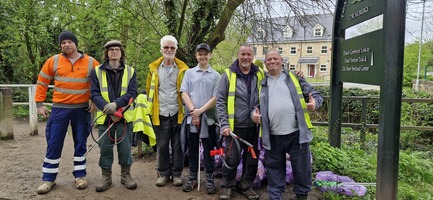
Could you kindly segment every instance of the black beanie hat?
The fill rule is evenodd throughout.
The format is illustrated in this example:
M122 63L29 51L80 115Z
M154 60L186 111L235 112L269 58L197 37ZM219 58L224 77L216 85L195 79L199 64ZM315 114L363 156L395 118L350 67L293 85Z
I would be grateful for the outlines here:
M78 48L78 41L76 37L72 32L68 31L63 31L58 37L58 41L60 45L63 40L68 40L66 39L73 41Z

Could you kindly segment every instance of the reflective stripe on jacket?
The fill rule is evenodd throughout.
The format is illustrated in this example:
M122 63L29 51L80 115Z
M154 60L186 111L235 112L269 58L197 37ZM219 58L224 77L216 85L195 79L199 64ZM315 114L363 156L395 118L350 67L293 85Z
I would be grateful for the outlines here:
M316 91L304 78L299 78L295 75L290 72L283 71L287 76L284 81L289 89L295 108L295 113L297 120L297 124L299 131L299 144L308 143L312 141L313 137L309 123L311 124L310 119L307 120L305 115L306 111L304 108L302 101L306 102L306 97L307 99L310 93L314 99L316 103L315 110L319 109L323 102L323 98L320 92ZM270 127L269 116L268 112L269 110L269 90L267 82L268 78L264 78L260 83L262 88L260 94L260 104L261 124L262 138L261 136L262 146L267 150L271 149L270 137L271 133ZM301 93L298 91L301 90Z
M310 120L309 112L308 112L306 104L301 87L300 86L299 81L296 76L292 73L288 73L296 88L297 93L302 107L302 109L304 113L304 118L308 128L309 129L313 128L313 126Z
M236 73L231 73L233 72L229 70L231 69L226 69L225 72L228 78L229 82L229 88L227 104L227 111L229 124L232 131L234 130L234 125L235 107L235 103L236 83L236 77L237 77ZM260 82L263 78L264 76L264 72L261 68L257 68L259 69L259 72L255 75L257 75L257 88L260 88Z
M38 103L43 103L46 99L46 93L48 89L48 86L52 80L54 80L53 101L55 108L57 104L88 104L90 93L90 82L89 77L93 68L99 65L99 62L93 58L84 54L72 65L68 58L62 54L58 54L53 56L46 61L39 74L36 89L35 101ZM66 105L61 107L67 107Z
M151 121L149 115L151 111L150 107L148 105L147 96L143 94L139 94L141 95L138 95L135 101L135 105L134 114L135 117L133 125L133 132L144 132L142 133L149 136L149 140L150 146L154 146L156 143L156 138Z
M111 102L108 92L108 86L107 75L105 70L99 70L100 66L99 66L95 68L96 75L98 79L100 88L101 95L105 101L110 102ZM121 96L127 93L128 89L128 85L134 73L134 69L131 67L126 65L124 71L122 78L121 85ZM134 119L134 114L133 110L134 110L133 106L131 105L128 110L124 112L123 117L127 122L132 122ZM101 111L103 110L98 109L97 112L97 124L104 124L107 116Z

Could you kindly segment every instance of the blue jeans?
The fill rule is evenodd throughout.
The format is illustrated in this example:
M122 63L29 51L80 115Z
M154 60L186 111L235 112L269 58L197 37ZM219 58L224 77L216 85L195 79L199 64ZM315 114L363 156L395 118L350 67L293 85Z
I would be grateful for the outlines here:
M294 187L293 192L296 194L308 194L312 185L311 158L309 143L299 144L299 131L297 131L287 135L270 135L271 150L266 150L265 155L265 164L267 171L267 178L268 184L267 188L269 197L272 200L282 200L282 194L285 190L286 186L286 153L289 154L293 171L294 179Z
M159 116L160 120L160 126L154 126L156 136L158 163L157 169L160 175L167 176L180 177L183 169L183 160L184 160L180 142L180 126L177 122L178 118L177 114L169 117ZM170 143L171 145L171 157L170 154Z

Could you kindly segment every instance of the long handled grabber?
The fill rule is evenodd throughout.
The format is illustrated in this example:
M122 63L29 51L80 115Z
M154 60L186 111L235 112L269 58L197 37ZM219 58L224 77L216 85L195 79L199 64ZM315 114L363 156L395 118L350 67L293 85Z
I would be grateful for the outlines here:
M118 123L117 122L110 124L110 125L101 135L95 142L95 143L92 144L84 155L84 157L97 145L102 138L103 137L107 134L115 123ZM118 110L114 113L112 114L120 118L123 118L123 114L128 110L131 105L133 101L133 99L132 97L129 101L127 106L126 107L122 107L118 108ZM117 142L117 134L115 134L116 140L116 144Z
M200 179L201 165L200 156L201 158L200 153L201 155L200 150L201 144L201 140L199 137L199 144L198 151L199 149L198 160L198 171L197 178L198 184L197 191L201 190L200 189Z
M243 139L232 132L230 132L230 134L233 138L237 139L248 146L248 152L251 152L252 156L252 158L257 159L257 156L256 155L252 144Z

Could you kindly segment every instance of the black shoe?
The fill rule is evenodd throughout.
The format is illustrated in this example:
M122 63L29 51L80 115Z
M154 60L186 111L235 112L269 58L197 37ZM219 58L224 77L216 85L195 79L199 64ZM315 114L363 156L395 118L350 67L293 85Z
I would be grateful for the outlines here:
M299 200L307 200L308 198L308 194L296 194L296 199Z
M246 196L247 196L249 200L255 200L259 199L259 197L258 193L254 191L254 188L253 190L250 186L248 189L244 190L242 190L242 193Z
M220 200L230 200L230 198L232 194L232 188L230 187L224 187L222 190L222 192L220 196Z
M214 194L216 192L216 188L214 182L214 178L213 173L207 173L206 176L207 177L206 188L205 192L208 194Z
M182 189L184 192L188 192L192 191L197 184L197 172L190 172L189 178L187 182L184 184Z

